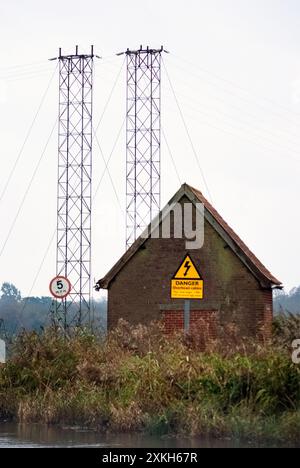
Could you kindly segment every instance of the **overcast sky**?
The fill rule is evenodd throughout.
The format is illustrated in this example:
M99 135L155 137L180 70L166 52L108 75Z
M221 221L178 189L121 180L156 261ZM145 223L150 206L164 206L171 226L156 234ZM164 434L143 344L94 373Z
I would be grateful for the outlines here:
M47 62L48 58L56 56L60 46L65 53L73 53L76 43L84 53L94 43L96 52L104 58L95 65L94 124L98 122L118 73L119 79L99 128L98 137L107 160L114 145L118 132L122 128L109 168L119 195L119 203L106 173L95 200L93 215L93 277L98 281L125 250L125 134L122 125L125 113L125 71L122 57L116 57L115 53L144 44L156 48L162 44L171 52L164 60L202 166L215 207L261 260L284 284L287 290L300 283L299 261L300 255L300 221L298 212L300 168L300 5L298 0L144 0L99 0L71 1L3 0L0 4L0 36L1 52L0 81L0 129L1 151L0 196L17 159L27 134L28 138L0 204L1 227L0 232L0 282L13 282L24 295L47 295L49 281L55 274L55 241L50 243L56 224L57 131L55 125L58 108L58 76L55 62ZM162 141L162 200L165 204L184 181L208 194L196 162L165 73L162 69L162 122L180 177L179 182L164 141ZM98 185L104 166L96 144L94 150L94 188ZM32 129L28 131L52 76L50 86ZM48 144L28 191L29 184L48 139Z

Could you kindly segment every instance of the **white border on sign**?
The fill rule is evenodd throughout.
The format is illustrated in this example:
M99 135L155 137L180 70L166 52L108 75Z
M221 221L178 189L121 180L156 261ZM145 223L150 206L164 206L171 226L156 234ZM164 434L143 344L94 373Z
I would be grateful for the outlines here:
M72 287L70 282L68 278L58 275L60 276L57 276L50 281L49 288L50 292L52 295L54 297L58 299L63 299L67 297L70 293ZM60 296L56 294L52 291L52 283L58 280L59 279L61 279L67 282L68 284L68 292L61 296L60 294Z

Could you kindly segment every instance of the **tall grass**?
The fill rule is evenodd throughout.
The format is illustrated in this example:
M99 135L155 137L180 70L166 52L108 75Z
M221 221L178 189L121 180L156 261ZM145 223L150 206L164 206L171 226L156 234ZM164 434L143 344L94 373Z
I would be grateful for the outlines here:
M104 340L85 331L79 331L67 340L50 328L41 335L34 333L22 333L16 341L12 356L8 363L0 368L0 415L22 421L41 422L51 424L79 424L100 430L123 431L145 430L157 434L168 433L223 436L260 437L298 442L300 433L300 367L292 363L289 347L275 342L264 345L244 343L234 349L215 344L208 352L200 352L192 339L179 335L166 338L159 324L131 327L121 320L117 329Z
M294 339L300 339L300 314L293 314L289 312L283 312L278 314L273 321L273 329L274 341L278 344L282 345L284 347L289 347Z

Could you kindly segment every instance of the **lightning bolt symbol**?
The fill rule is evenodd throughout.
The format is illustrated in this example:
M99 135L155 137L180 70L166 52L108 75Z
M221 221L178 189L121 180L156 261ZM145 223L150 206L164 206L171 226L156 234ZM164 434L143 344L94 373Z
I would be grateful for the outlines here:
M185 269L186 267L186 270L184 274L184 276L187 276L187 274L190 268L191 268L190 263L189 261L186 261L184 267Z

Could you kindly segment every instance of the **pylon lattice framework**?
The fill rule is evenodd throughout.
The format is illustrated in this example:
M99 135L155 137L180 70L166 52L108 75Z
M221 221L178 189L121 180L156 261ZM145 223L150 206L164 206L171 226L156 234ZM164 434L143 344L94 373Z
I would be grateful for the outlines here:
M127 50L127 117L126 140L127 151L126 168L126 247L129 248L143 230L148 226L151 221L160 211L160 169L161 113L161 54L164 49L145 49L141 48L134 51Z
M79 54L77 46L75 55L61 55L61 49L59 55L59 107L58 172L57 217L57 275L65 276L70 280L72 287L70 295L61 301L57 300L55 310L56 314L55 320L61 324L66 329L73 326L79 326L85 323L89 323L91 306L91 211L92 195L91 191L92 171L92 105L93 83L93 45L89 55Z

